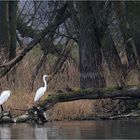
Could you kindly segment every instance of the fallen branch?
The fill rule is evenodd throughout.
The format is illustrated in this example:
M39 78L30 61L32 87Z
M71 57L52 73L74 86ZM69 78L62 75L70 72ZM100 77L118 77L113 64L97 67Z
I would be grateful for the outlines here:
M110 116L112 117L108 117L108 119L119 119L122 118L120 119L125 118L132 118L139 117L140 116L140 112L136 113L138 112L133 112L131 113L125 114Z
M9 109L12 110L16 110L26 112L28 110L26 109Z
M44 108L44 111L48 110L50 107L57 103L61 102L65 102L79 100L87 99L91 100L96 99L119 99L117 98L122 99L120 98L124 99L124 98L128 99L132 98L130 99L136 99L140 98L140 89L136 88L126 88L121 90L115 89L110 90L106 89L97 90L89 89L75 91L71 91L66 93L56 93L48 96L44 101L39 105Z

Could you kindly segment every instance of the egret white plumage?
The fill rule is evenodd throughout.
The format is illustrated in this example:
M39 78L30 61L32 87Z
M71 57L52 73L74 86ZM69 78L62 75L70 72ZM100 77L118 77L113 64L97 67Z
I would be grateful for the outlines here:
M44 75L43 78L44 83L44 87L40 87L36 92L36 94L34 100L35 102L39 101L39 100L44 94L47 89L47 83L45 78L50 77L49 75Z
M0 102L1 110L3 111L4 110L2 104L7 101L10 96L11 92L10 90L6 90L2 92L0 96Z

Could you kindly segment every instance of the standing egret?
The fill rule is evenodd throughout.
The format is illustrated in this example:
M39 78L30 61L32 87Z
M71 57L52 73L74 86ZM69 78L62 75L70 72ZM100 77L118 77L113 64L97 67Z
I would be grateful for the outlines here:
M7 101L7 100L9 97L11 93L11 91L10 90L6 90L2 92L0 96L0 102L1 110L4 111L2 104L6 101Z
M34 100L35 102L39 101L39 100L44 94L47 89L47 83L45 78L50 77L49 75L44 75L43 78L44 83L44 87L40 87L36 92L36 94Z

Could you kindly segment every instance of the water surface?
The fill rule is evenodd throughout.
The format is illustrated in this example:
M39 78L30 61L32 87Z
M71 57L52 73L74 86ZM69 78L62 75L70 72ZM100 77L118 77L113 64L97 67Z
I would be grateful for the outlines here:
M140 137L140 120L109 120L105 121L107 120L102 121L101 120L97 121L76 121L50 122L43 125L36 125L21 123L23 124L0 124L0 139L33 139L37 140L44 139L129 139L127 138L135 139L135 138L139 139Z

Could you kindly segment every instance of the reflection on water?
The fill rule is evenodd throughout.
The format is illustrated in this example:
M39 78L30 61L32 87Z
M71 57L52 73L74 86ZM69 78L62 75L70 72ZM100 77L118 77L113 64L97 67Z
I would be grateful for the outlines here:
M11 128L7 125L1 125L0 128L0 139L11 139Z
M47 128L42 127L42 124L40 127L36 125L34 127L35 138L36 140L40 140L40 138L47 139L48 128L46 127Z
M68 121L62 122L57 122L47 123L43 125L20 124L0 124L0 139L34 139L38 140L43 139L100 139L98 138L107 139L117 139L122 138L120 139L130 138L134 139L135 138L140 138L140 132L139 134L140 126L140 121L138 120L117 120L115 121L72 121L66 122Z

